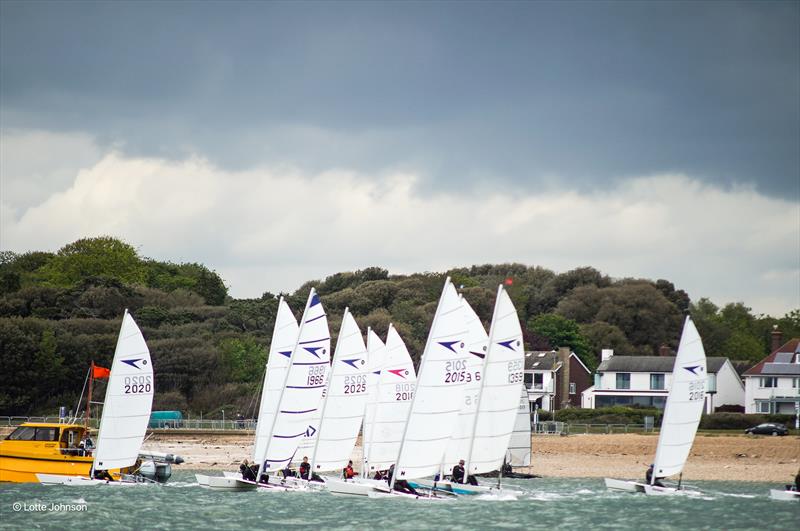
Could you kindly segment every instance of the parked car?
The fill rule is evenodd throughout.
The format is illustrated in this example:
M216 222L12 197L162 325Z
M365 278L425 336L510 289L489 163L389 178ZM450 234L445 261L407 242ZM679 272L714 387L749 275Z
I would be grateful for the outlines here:
M779 435L783 436L788 434L788 429L784 424L776 423L764 423L762 424L748 428L745 431L746 434L759 434L772 435L774 436Z

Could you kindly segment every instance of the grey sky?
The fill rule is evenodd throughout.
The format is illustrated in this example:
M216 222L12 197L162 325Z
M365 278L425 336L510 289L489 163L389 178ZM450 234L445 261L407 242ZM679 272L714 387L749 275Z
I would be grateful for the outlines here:
M235 295L257 295L264 290L293 289L302 275L323 276L343 268L381 265L402 271L511 260L559 269L594 264L611 274L667 278L721 302L743 300L767 311L781 312L800 303L800 2L42 2L0 1L0 245L16 249L54 247L101 229L142 246L143 253L168 260L202 260L224 272ZM252 234L237 242L208 230L210 241L169 245L185 236L162 227L160 237L90 218L45 235L38 228L49 216L60 215L91 195L86 179L106 179L101 169L134 178L136 161L158 159L159 171L180 181L196 159L211 176L198 198L224 180L263 189L262 210L276 199L272 190L290 176L295 184L282 189L289 195L332 172L344 172L356 198L367 188L378 197L399 180L413 187L399 216L418 216L458 196L457 210L495 193L528 200L535 211L541 201L598 209L615 220L607 225L582 211L571 238L534 235L544 218L524 217L526 243L515 253L512 239L495 248L483 241L472 243L487 252L400 260L391 252L357 252L357 259L334 250L314 268L306 261L275 269L276 257L240 252L246 243L281 246ZM736 209L756 205L779 212L770 241L781 249L741 246L743 234L756 241L770 226L719 215L694 220L706 227L693 233L718 240L693 242L700 252L716 247L707 264L741 263L741 276L710 284L692 277L692 268L674 261L674 251L644 252L651 261L639 261L644 241L594 230L626 231L626 222L654 231L677 231L679 200L632 192L645 181L672 192L678 183ZM631 218L607 206L621 200L651 202ZM248 198L226 195L229 207L246 209ZM606 236L614 241L615 255L604 256L602 244ZM744 287L757 274L770 285ZM275 286L257 281L266 267ZM205 220L187 214L174 225ZM346 201L325 203L326 208L347 208ZM231 231L246 232L232 216ZM132 202L127 216L144 207ZM587 246L572 248L584 236Z

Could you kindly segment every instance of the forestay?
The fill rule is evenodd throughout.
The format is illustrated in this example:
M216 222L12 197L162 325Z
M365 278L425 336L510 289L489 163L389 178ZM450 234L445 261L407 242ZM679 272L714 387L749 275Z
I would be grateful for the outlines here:
M481 386L481 376L485 359L487 354L488 336L480 319L471 306L462 298L467 329L466 346L468 353L462 406L454 434L448 443L442 468L445 473L449 473L460 460L466 458L470 448L475 426L475 418Z
M688 457L695 437L705 403L705 387L707 379L706 358L701 339L691 319L687 315L673 369L672 384L666 403L655 457L653 478L667 477L681 473Z
M284 388L286 377L286 373L289 367L291 355L298 338L299 328L297 321L285 300L281 297L279 301L262 390L260 406L256 430L253 458L253 462L263 464L262 457L266 450L267 443L277 410L277 406Z
M524 351L521 327L516 310L510 298L501 284L498 289L494 312L489 337L489 345L481 382L481 389L471 449L466 461L466 469L469 474L485 473L496 470L501 466L507 450L519 407L519 386L523 383Z
M523 383L521 385L519 403L514 427L509 444L508 450L506 454L506 462L512 466L530 466L531 462L531 431L530 404L527 391Z
M370 472L387 469L395 462L415 390L417 379L412 360L404 342L394 327L390 324L385 345L385 359L378 380L377 398L367 452L366 462Z
M447 444L455 429L461 407L467 367L466 333L466 324L462 302L448 277L445 283L423 354L416 388L397 458L392 483L397 479L413 479L433 475L439 471Z
M328 367L330 363L330 337L325 312L318 296L312 287L299 329L298 339L292 351L289 369L286 374L284 388L281 395L263 458L258 461L267 472L283 469L291 461L297 451L301 438L315 430L310 422L319 408Z
M346 309L343 318L336 346L327 389L321 409L321 420L315 446L312 453L312 470L317 472L341 469L347 464L354 447L365 410L368 393L368 376L370 367L367 350L363 338L356 322L351 313Z
M145 435L151 412L154 388L153 369L149 350L139 328L126 309L122 321L105 396L93 466L94 470L105 470L128 467L135 464Z

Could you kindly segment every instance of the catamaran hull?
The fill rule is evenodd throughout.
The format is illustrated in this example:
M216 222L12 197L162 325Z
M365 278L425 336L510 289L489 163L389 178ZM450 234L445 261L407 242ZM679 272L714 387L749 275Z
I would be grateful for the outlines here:
M487 486L454 483L448 480L433 482L435 481L424 479L419 479L408 482L415 489L421 488L438 492L450 493L460 495L515 495L519 494L518 492L495 487Z
M144 485L149 483L142 482L121 480L119 481L113 481L90 478L86 477L57 475L40 473L35 475L41 484L50 485L83 486L95 486L99 485L122 486L127 486Z
M791 500L800 501L800 491L780 490L774 489L770 489L770 498L777 500L786 501Z
M350 480L327 478L325 483L325 487L331 494L338 495L343 495L366 497L370 496L375 493L391 494L389 488L385 481L364 479Z
M212 476L197 474L195 476L199 485L213 490L236 491L244 491L255 490L259 486L254 482L246 481L239 478L220 476Z
M645 486L647 485L638 482L627 480L620 480L608 478L604 478L607 489L612 490L635 493L636 492L645 492Z

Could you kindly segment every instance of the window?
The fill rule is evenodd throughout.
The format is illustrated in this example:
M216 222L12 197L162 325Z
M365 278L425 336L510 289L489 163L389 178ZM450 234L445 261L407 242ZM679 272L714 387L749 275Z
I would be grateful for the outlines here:
M37 428L36 433L35 440L40 441L58 441L58 428Z
M650 390L665 390L665 378L664 374L650 374Z
M757 401L756 404L756 408L758 413L770 413L770 403L767 401Z
M576 394L576 383L574 382L570 382L569 385L569 394L572 395Z
M25 427L23 426L18 428L8 436L7 440L36 441L58 441L58 428L45 428Z
M761 388L773 388L777 387L777 378L775 377L761 377L760 380L760 384Z
M630 373L616 373L616 389L630 389Z
M533 385L534 389L542 389L543 387L543 374L541 373L534 373L533 378Z
M19 427L13 432L8 436L8 440L18 440L27 441L34 440L36 430L32 427Z

